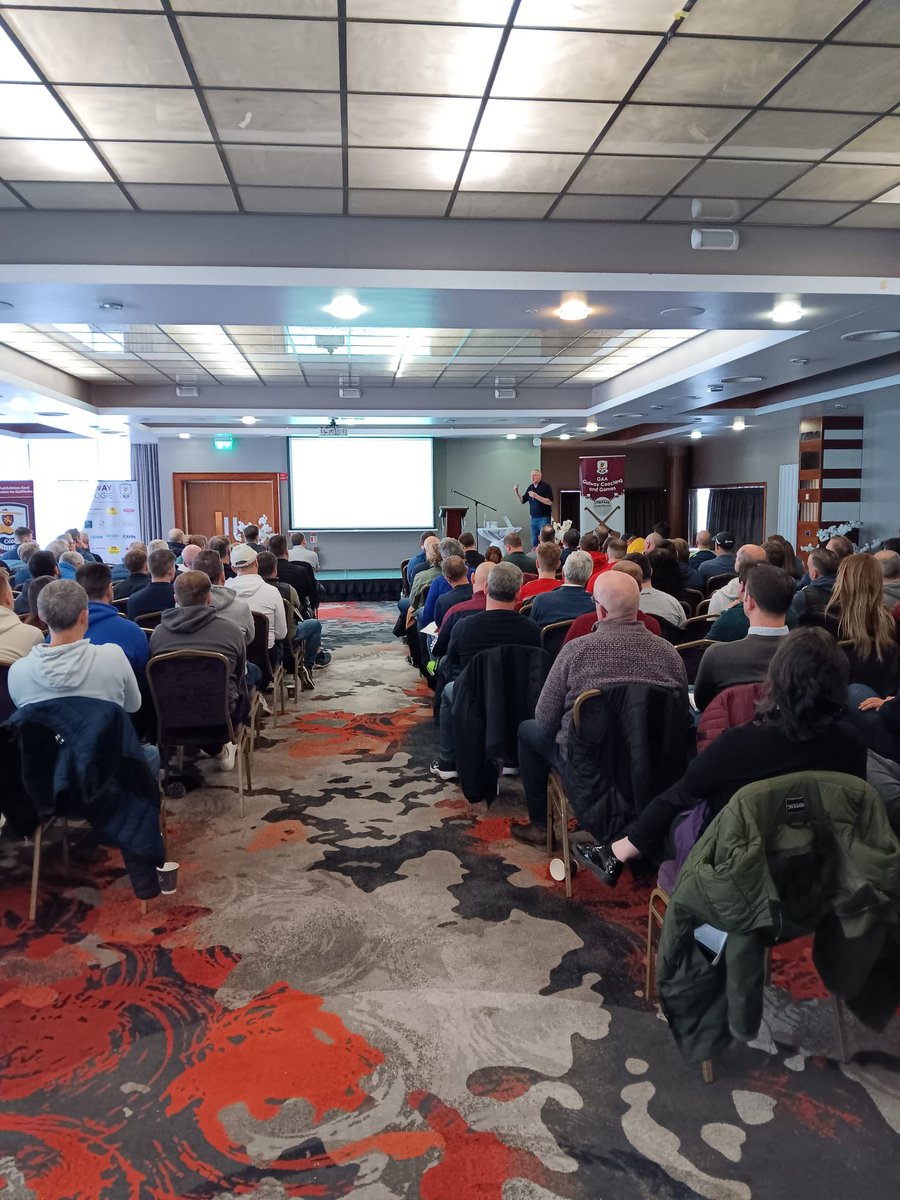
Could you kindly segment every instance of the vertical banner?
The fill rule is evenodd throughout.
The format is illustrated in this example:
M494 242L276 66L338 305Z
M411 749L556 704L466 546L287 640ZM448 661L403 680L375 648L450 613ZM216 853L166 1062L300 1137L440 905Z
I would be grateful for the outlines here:
M96 551L105 562L116 564L121 562L128 545L133 541L140 540L137 488L135 481L100 481L97 485L83 525L89 535L91 549Z
M624 532L625 524L624 510L625 490L625 455L600 457L583 457L579 459L579 477L581 530L586 533L602 521L614 529Z
M14 530L19 527L26 526L34 530L34 486L32 481L0 481L0 557L13 549L15 545Z

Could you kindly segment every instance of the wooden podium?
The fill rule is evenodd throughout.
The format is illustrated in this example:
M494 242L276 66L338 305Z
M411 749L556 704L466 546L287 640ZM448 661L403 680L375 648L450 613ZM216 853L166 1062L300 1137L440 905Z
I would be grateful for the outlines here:
M468 511L467 507L462 507L447 505L440 505L440 514L444 536L458 538L462 531L463 521Z

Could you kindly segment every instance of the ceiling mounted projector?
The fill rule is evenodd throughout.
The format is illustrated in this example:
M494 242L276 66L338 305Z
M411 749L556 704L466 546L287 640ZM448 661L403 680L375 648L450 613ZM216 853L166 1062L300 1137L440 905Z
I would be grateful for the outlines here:
M693 228L691 232L691 247L695 250L709 250L732 251L737 250L739 243L739 235L737 231L729 228Z

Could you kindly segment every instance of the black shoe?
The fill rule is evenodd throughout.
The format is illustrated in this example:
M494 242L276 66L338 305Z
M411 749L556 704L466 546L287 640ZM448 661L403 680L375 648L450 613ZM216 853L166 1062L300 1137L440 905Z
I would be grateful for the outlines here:
M572 850L578 860L594 874L610 887L614 887L617 883L624 864L617 859L608 843L597 843L593 844L573 843Z
M521 842L531 845L545 845L547 837L547 827L530 821L526 823L515 823L511 825L511 835Z

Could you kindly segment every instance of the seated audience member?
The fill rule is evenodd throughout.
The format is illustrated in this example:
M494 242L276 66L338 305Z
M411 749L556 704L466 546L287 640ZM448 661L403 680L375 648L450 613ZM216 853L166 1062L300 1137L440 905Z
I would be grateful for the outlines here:
M42 638L50 631L38 612L38 600L41 592L45 586L54 581L55 576L40 576L32 580L28 592L28 612L19 618L23 625L39 630Z
M494 566L488 578L485 611L472 613L455 626L450 638L446 658L449 679L442 692L440 710L440 758L431 765L431 773L444 780L457 778L452 722L454 682L468 663L481 651L497 646L514 645L532 647L540 647L540 633L529 617L515 612L516 597L522 582L522 572L514 563L504 562Z
M613 570L602 575L596 582L594 591L597 619L596 631L562 647L544 684L533 719L519 725L519 768L528 807L529 823L512 825L512 833L518 840L531 844L542 844L546 840L547 786L550 770L564 763L565 747L576 699L582 692L614 684L633 683L655 684L682 691L687 718L687 678L684 664L675 648L660 638L654 637L637 619L640 592L636 581L624 572Z
M707 648L701 659L694 686L694 698L697 708L702 711L718 693L734 685L759 682L765 679L771 659L777 649L779 639L789 634L785 619L794 594L793 582L783 569L759 562L749 567L745 576L743 605L749 624L747 635L739 641L715 644Z
M177 559L180 556L184 548L186 536L185 531L176 527L169 530L166 541L166 545ZM152 553L153 548L152 545L149 548Z
M561 565L564 565L569 556L579 548L580 537L580 533L575 527L570 527L563 536L562 542Z
M278 578L277 569L278 561L273 553L262 550L257 557L257 564L260 577L276 589L287 603L286 619L288 628L287 635L293 644L302 642L304 646L304 665L306 674L300 673L303 690L309 690L314 686L312 682L312 672L316 667L322 639L322 624L317 618L300 618L301 610L297 593L291 584Z
M201 550L208 548L208 543L209 539L204 535L200 534L190 534L185 537L185 546L194 546Z
M442 558L440 548L440 541L435 535L429 535L424 544L426 559L424 565L416 570L411 585L408 609L414 614L425 602L430 587L433 581L441 575Z
M148 558L157 549L168 549L168 542L163 539L152 539L147 545Z
M259 527L253 524L249 524L244 526L241 532L242 536L243 544L251 547L258 552L264 548L259 542Z
M35 579L49 576L57 579L60 575L59 567L53 554L49 551L39 550L32 554L28 563L28 568L30 579L23 585L14 605L14 610L17 615L23 616L29 612L30 602L30 591L32 584Z
M594 597L593 584L586 594L591 603L591 611L577 617L566 634L564 645L575 639L595 631L598 622ZM627 558L612 565L611 570L629 575L640 589L643 581L643 573L641 567L635 562ZM656 636L661 636L661 626L654 616L645 613L638 609L637 620Z
M534 556L524 553L522 537L517 533L509 532L504 539L505 554L502 561L514 564L524 573L537 573L536 562Z
M236 578L228 581L225 586L246 602L252 612L265 616L268 620L268 634L267 649L272 650L276 641L282 641L287 635L287 624L282 596L278 590L259 576L257 551L250 545L238 543L231 552L231 563L236 572Z
M14 541L14 545L2 555L1 561L14 564L20 561L19 556L19 548L22 544L33 541L33 532L29 527L23 526L19 526L14 529L13 533Z
M707 610L709 616L716 616L733 606L739 604L741 598L739 594L739 579L736 577L714 592ZM754 544L744 544L739 549L734 559L734 569L738 577L743 566L752 563L761 563L766 561L766 553L762 546Z
M518 600L519 607L525 601L543 594L557 590L560 586L560 581L556 577L560 562L560 551L555 542L548 542L540 541L535 551L535 556L538 573L538 579L524 583L520 592Z
M684 608L674 597L665 592L654 589L652 582L652 567L648 556L637 552L631 553L622 561L635 563L641 570L642 578L640 593L640 610L655 617L660 618L679 628L684 626L686 619ZM672 563L676 570L677 565Z
M770 565L752 561L743 562L737 579L738 589L738 597L737 602L723 611L713 622L704 635L707 639L718 642L734 642L747 637L750 625L743 603L746 592L746 581L750 572L758 565ZM791 607L787 612L785 622L789 630L798 626L798 620Z
M414 577L418 570L424 569L428 566L427 557L427 543L433 538L437 541L437 536L434 530L429 530L424 532L420 535L419 544L419 550L415 555L411 557L407 565L407 582L411 586Z
M826 549L830 550L837 556L839 563L846 558L854 555L855 549L853 542L848 537L841 535L830 538L826 545Z
M68 550L60 554L58 560L58 564L61 578L70 579L75 578L79 568L84 565L85 560L80 552Z
M147 558L151 579L149 584L131 594L127 600L127 614L130 619L137 620L140 616L173 608L175 603L173 583L175 576L175 553L166 548L152 551Z
M845 644L842 648L850 663L850 683L868 686L877 696L895 695L900 687L900 652L897 645L896 624L883 603L883 578L880 566L872 556L860 553L847 556L840 563L834 588L825 610L825 627Z
M312 567L308 562L301 560L290 560L288 556L287 540L281 533L270 536L268 544L268 551L275 555L277 562L277 576L280 581L288 584L296 590L300 612L306 617L313 618L319 603L318 584Z
M566 560L562 567L563 575L562 585L536 596L530 610L530 615L540 628L562 621L574 619L586 613L595 614L595 608L592 596L585 589L593 569L593 564L588 553L576 549ZM523 590L529 586L524 584Z
M883 603L892 612L900 600L900 554L891 550L880 550L873 556L879 564L883 578Z
M600 543L596 534L591 532L583 535L579 544L580 549L590 554L594 567L594 571L598 572L604 569L608 566L608 559L605 553L600 550Z
M641 552L648 556L654 551L658 549L665 541L660 534L654 531L647 535L644 540L644 547Z
M182 553L180 563L177 567L177 573L181 573L185 571L194 569L194 565L197 557L201 552L201 548L194 542L188 541Z
M485 552L485 561L489 562L495 565L503 561L503 552L499 547L492 545Z
M249 711L249 699L246 676L246 644L242 632L231 622L219 615L211 603L211 582L207 573L198 569L180 573L174 584L176 606L164 612L160 624L151 635L149 647L150 658L175 651L206 651L223 655L229 662L228 698L232 722L236 725L247 718ZM235 765L236 747L233 743L221 744L203 747L204 753L219 760L220 770L227 771Z
M712 537L710 532L706 530L700 530L696 536L696 551L690 556L689 563L691 567L698 569L703 562L711 561L715 556L712 546Z
M38 543L33 541L23 542L18 547L18 561L13 560L4 564L12 570L11 585L16 588L21 588L31 577L28 568L28 563L31 557L39 548Z
M714 558L700 563L697 568L705 584L712 578L724 574L729 574L735 571L735 557L734 553L735 537L731 532L727 531L718 532L713 540Z
M472 578L473 597L455 605L449 610L440 624L438 637L432 649L432 659L438 659L446 654L452 632L458 622L473 612L482 612L486 609L487 594L486 590L488 578L495 564L487 561L477 567Z
M117 564L112 564L112 578L114 585L128 578L130 572L126 566L123 555L123 561ZM148 545L139 539L130 543L126 548L126 555L132 551L142 551L146 557L149 553ZM164 549L167 545L162 541L161 545Z
M804 568L802 563L795 553L792 543L781 534L773 533L767 539L767 543L779 541L784 549L785 568L797 584L804 575Z
M7 572L0 571L0 665L9 664L28 654L32 647L42 641L42 636L39 630L23 623L13 610L14 601Z
M306 542L306 538L303 532L296 531L290 534L290 549L287 554L290 562L303 562L310 566L314 573L318 572L320 566L318 553L309 547Z
M463 549L465 561L468 568L473 571L485 560L483 555L478 551L475 536L470 532L466 531L460 534L459 541Z
M222 561L224 577L226 581L235 577L235 573L230 564L230 555L231 545L229 539L223 535L211 537L206 550L216 552Z
M439 630L448 611L459 604L472 599L474 594L472 586L469 582L465 559L452 555L442 562L442 576L449 585L449 590L443 592L438 598L434 607L434 620Z
M823 625L825 610L831 598L836 581L839 563L836 554L820 546L809 554L807 566L808 584L797 591L792 603L792 611L800 625Z
M233 590L225 587L224 563L217 550L210 548L199 553L195 561L194 570L202 571L209 577L211 585L210 605L219 616L229 621L238 628L247 643L251 642L254 635L254 624L251 611L247 603L238 597Z
M77 528L72 528L65 531L66 535L71 539L72 545L72 549L80 553L84 563L88 563L94 561L100 561L90 552L89 543L89 537L86 532Z
M115 600L126 599L135 592L148 585L151 581L148 564L148 557L146 551L131 548L124 556L123 563L128 572L127 577L114 583L113 594Z
M438 598L450 590L450 584L443 572L442 565L449 557L456 557L463 558L463 548L456 538L444 538L439 541L440 568L437 574L430 584L423 603L422 609L418 619L420 629L435 620L435 608Z
M141 695L135 675L121 647L112 643L96 645L85 639L88 623L88 598L83 588L76 581L56 579L43 588L38 599L38 612L49 628L49 644L38 644L28 655L12 664L8 677L9 694L17 706L72 697L88 697L118 704L130 713L136 713L141 705Z
M689 561L690 557L688 543L684 538L676 538L672 541L684 587L703 591L703 581L696 567L692 566Z
M76 580L83 588L88 598L88 625L85 637L94 645L115 644L123 650L139 682L143 679L148 656L147 637L143 630L130 620L124 620L112 603L111 569L106 563L92 562L79 567Z
M668 523L664 522L656 522L653 527L652 532L658 535L663 541L667 541L670 539L671 529Z
M793 565L789 558L785 544L781 539L774 537L768 537L763 545L767 563L785 571L790 576Z
M627 830L610 843L592 846L578 855L606 882L615 886L624 862L641 857L655 861L665 856L666 841L675 818L705 800L707 826L740 788L755 782L801 771L833 771L866 779L866 747L860 734L843 718L848 676L847 663L833 639L823 629L805 628L779 639L766 676L764 697L752 722L725 730L690 762L682 779L649 803Z
M540 530L539 536L537 544L546 543L556 543L556 534L553 526L548 524L543 526Z
M652 587L659 592L663 592L680 601L684 593L684 582L674 547L671 542L666 541L661 543L651 552L647 555L651 570Z
M627 557L628 549L628 543L622 538L612 536L606 540L604 552L610 565L623 560Z

